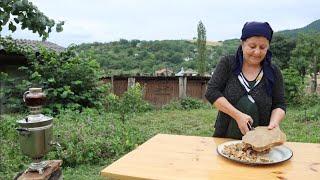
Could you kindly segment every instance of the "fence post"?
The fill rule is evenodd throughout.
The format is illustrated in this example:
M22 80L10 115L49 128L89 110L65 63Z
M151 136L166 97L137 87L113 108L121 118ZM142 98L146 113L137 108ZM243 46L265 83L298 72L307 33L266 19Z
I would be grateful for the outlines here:
M202 87L202 97L201 95L202 100L206 100L205 93L206 95L207 87L207 81L204 81L202 84L201 89Z
M114 76L112 74L111 79L111 92L114 93Z
M187 97L186 96L186 92L187 88L186 89L187 85L187 77L185 76L181 76L183 77L179 77L179 99Z
M135 78L133 77L129 77L128 80L128 90L131 86L132 88L135 84Z

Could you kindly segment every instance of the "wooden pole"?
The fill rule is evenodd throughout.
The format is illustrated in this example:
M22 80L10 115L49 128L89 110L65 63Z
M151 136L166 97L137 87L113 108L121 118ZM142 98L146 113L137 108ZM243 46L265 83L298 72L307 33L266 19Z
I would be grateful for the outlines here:
M181 76L183 77L179 77L179 99L181 99L186 97L186 91L187 81L187 77L185 76Z
M129 77L128 80L128 90L131 86L132 88L135 84L135 78L133 77Z
M114 76L112 74L111 79L111 92L114 93Z

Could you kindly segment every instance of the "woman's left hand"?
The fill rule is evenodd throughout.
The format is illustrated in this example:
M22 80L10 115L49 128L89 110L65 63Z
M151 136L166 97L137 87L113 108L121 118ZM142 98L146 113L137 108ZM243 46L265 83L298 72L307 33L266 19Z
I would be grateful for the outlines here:
M270 121L269 126L268 124L268 129L270 130L275 128L278 127L279 127L279 125L282 120L282 118L283 120L285 116L285 112L284 110L280 108L277 108L273 110L271 114Z
M268 129L271 130L279 126L279 123L275 121L270 121L269 126L268 124Z

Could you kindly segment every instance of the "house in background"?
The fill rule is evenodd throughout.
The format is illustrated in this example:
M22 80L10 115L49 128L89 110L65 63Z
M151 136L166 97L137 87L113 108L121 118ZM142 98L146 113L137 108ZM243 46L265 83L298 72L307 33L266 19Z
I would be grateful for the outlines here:
M172 76L174 74L173 71L167 68L165 68L155 71L155 76Z
M183 66L179 72L174 75L177 76L197 76L200 74L198 72L190 68L186 70L184 70Z
M20 77L24 76L21 71L18 70L19 67L24 66L28 66L28 62L26 58L24 55L18 54L14 54L6 52L6 47L2 45L0 45L0 72L4 72L8 74L10 76ZM48 49L53 50L57 52L61 52L65 50L65 48L53 43L45 41L40 41L21 39L13 40L15 41L17 45L22 47L27 46L31 47L34 51L36 55L40 55L38 49L39 46L42 46Z

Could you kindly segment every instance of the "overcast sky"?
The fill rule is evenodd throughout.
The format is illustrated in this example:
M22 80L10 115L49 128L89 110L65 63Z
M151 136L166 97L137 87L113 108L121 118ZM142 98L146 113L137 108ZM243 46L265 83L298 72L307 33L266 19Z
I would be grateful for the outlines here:
M57 21L61 20L65 21L64 31L60 33L52 33L48 40L66 47L72 43L95 42L107 42L119 40L121 38L131 40L131 39L150 40L177 39L191 39L196 36L197 23L201 20L205 25L207 32L207 40L216 41L240 37L242 26L247 21L268 21L275 31L299 28L304 26L320 18L320 0L270 0L266 1L258 0L77 0L28 0L35 4L45 15ZM5 28L1 33L2 37L10 34L15 38L19 38L41 40L37 34L33 34L27 30L18 30L12 34Z

